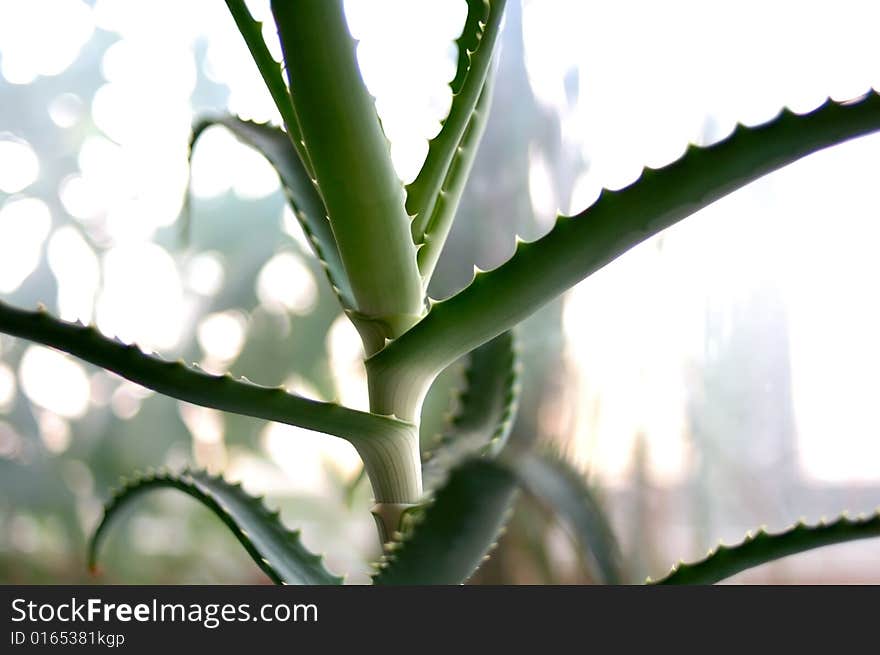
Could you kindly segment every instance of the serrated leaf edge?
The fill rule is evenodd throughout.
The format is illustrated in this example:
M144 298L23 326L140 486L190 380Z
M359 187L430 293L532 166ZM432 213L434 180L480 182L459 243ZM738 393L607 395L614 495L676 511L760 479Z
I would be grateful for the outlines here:
M405 511L401 519L401 525L406 527L404 532L399 531L394 534L391 540L383 545L383 553L378 560L370 565L377 571L371 576L373 585L380 584L379 580L385 570L392 566L397 559L405 552L407 545L418 536L418 528L428 520L431 508L438 500L451 476L452 471L448 471L443 484L437 486L437 491L428 495L422 503ZM513 496L499 523L499 527L491 543L482 557L459 584L464 584L475 575L482 565L490 559L493 552L497 549L499 541L506 533L508 524L514 512L515 502L518 489L515 489Z
M505 350L506 359L502 364L506 374L504 383L505 393L501 415L485 444L474 452L462 455L444 463L447 472L464 458L470 456L496 455L505 444L514 424L519 404L522 368L518 341L513 330L506 333L511 346ZM456 431L466 410L469 395L476 393L474 386L474 378L476 374L473 353L471 353L461 373L461 384L455 387L451 393L450 404L458 409L447 415L445 424L438 437L433 440L433 446L423 454L423 469L442 458L444 450L456 442L457 438Z
M653 585L682 584L712 584L764 563L817 548L853 540L880 536L880 508L871 515L862 515L855 519L850 519L847 513L843 513L830 523L824 520L812 525L800 520L787 529L776 533L769 533L764 526L753 532L748 532L742 541L734 545L721 544L710 550L706 557L698 561L686 563L681 561L672 566L667 574L656 580L648 578L646 583ZM777 549L774 553L762 558L757 564L749 559L755 556L748 551L760 542L766 547ZM723 575L716 571L718 557L728 555L742 560L738 566L726 565ZM787 542L799 537L806 537L817 540L815 544L802 547L787 546ZM843 530L843 534L833 536L833 531ZM688 581L678 581L685 575Z
M336 244L324 244L311 227L292 190L275 164L259 145L233 126L232 121L238 122L248 127L261 129L276 130L280 133L285 134L281 129L267 121L262 123L245 119L235 115L200 116L192 126L187 155L190 173L194 147L204 131L212 126L221 126L228 130L238 141L259 153L266 159L278 175L280 185L286 201L292 210L322 269L332 290L345 311L353 310L354 304L348 279L337 279L328 263L326 252L327 247L338 248ZM191 218L191 184L188 183L182 214L183 218L182 232L188 235ZM314 178L300 156L302 162L311 183L320 198L320 192ZM323 219L330 223L323 203ZM290 135L285 135L290 141ZM339 267L343 268L340 260Z
M247 531L240 526L218 497L208 488L197 484L203 477L212 483L224 485L230 492L238 494L245 503L249 505L295 548L304 552L304 562L318 570L318 574L326 576L331 584L344 584L344 577L330 574L323 565L323 556L310 552L302 543L299 530L289 530L281 521L279 510L271 510L265 505L263 497L247 494L240 483L230 483L220 475L212 475L204 470L187 468L177 474L162 470L147 472L143 474L136 472L113 491L110 500L105 504L103 516L89 543L88 556L89 569L95 571L99 548L117 510L138 494L152 488L173 488L184 492L199 501L214 512L233 533L255 562L275 584L289 584L282 575L251 540Z

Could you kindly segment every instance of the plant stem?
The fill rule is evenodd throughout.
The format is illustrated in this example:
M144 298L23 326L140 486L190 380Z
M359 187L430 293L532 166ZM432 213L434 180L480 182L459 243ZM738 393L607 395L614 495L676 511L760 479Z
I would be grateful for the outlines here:
M371 409L372 414L389 415L396 415L396 410L414 418L406 421L396 421L395 425L407 425L412 426L408 435L403 439L399 434L394 437L395 453L385 455L384 467L371 469L366 467L373 489L376 504L372 511L377 523L380 539L384 542L390 539L400 527L400 520L405 510L421 501L423 491L421 455L419 437L420 404L418 409L406 406L396 406L386 403L385 386L386 380L374 374L368 375Z

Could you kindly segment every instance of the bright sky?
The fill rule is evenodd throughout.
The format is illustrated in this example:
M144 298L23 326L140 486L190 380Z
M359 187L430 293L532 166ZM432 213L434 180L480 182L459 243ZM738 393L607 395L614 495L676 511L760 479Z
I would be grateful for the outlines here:
M876 299L880 143L875 136L816 156L731 196L667 233L661 252L653 242L637 249L568 294L565 307L566 348L580 391L567 401L582 410L576 417L579 456L610 483L629 471L633 436L643 430L651 443L651 471L660 481L678 478L689 463L684 437L685 364L703 352L703 314L707 301L732 305L747 290L771 281L780 289L789 315L801 464L810 475L823 480L880 480L876 382L880 361L880 303ZM230 88L228 110L256 120L276 119L275 110L222 3L211 0L97 0L93 8L80 0L6 0L0 4L0 82L19 85L65 72L97 28L119 35L101 62L105 82L89 107L73 91L54 98L47 109L60 130L79 125L89 111L102 134L89 137L78 154L79 171L57 189L65 211L107 251L98 253L30 190L41 174L40 154L18 136L0 131L0 191L11 195L0 207L0 292L11 293L35 270L44 246L58 283L62 316L96 321L103 331L160 351L175 348L182 328L190 319L195 298L213 293L223 281L222 256L205 252L181 269L168 252L151 241L157 229L176 220L186 182L186 141L193 110L190 101L197 73L191 50L197 38L208 41L206 75ZM524 13L527 66L536 96L550 106L562 107L564 73L573 65L580 71L580 103L563 117L563 135L589 158L590 169L578 182L571 212L588 206L602 186L620 187L634 180L642 166L669 163L690 143L722 138L738 119L751 125L769 119L784 105L808 111L829 95L846 100L880 85L880 6L875 2L690 2L530 0ZM398 171L405 180L413 177L450 100L446 82L454 69L450 44L464 20L463 3L446 0L351 0L346 4L363 66L390 138ZM231 189L243 198L260 198L277 190L277 178L261 158L218 129L206 135L195 156L192 186L197 197L212 197ZM0 407L19 383L30 399L63 420L85 412L89 380L79 363L34 346L17 377L0 365ZM288 250L268 261L257 282L258 298L271 311L309 312L315 300L315 281L296 253ZM245 317L224 313L203 318L195 331L209 366L224 367L236 358L245 337ZM363 405L353 336L343 320L329 335L342 400ZM208 411L183 416L199 443L222 441L222 421ZM537 216L552 215L538 160L531 186ZM266 432L267 452L282 463L292 458L275 432ZM268 18L268 1L248 3L258 18ZM56 423L44 440L64 446ZM598 420L586 410L597 397L603 402ZM134 405L119 400L119 412L129 413ZM277 41L268 29L265 36L277 54ZM287 214L283 224L297 231Z

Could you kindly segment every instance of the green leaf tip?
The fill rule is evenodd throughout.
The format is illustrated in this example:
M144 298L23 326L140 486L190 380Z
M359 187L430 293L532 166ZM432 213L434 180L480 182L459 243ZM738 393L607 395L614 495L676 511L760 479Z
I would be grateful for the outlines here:
M344 579L328 572L323 565L323 558L307 550L301 542L298 531L290 531L280 522L280 512L269 510L259 498L248 495L239 483L231 484L219 476L213 476L204 471L187 469L179 474L155 472L138 475L127 481L113 495L105 507L104 514L89 543L88 564L90 570L96 571L99 550L108 530L123 508L136 498L149 491L167 488L177 489L193 497L212 511L233 533L259 567L277 584L340 585Z
M817 548L849 541L880 536L880 510L872 515L851 519L844 513L832 522L822 521L815 525L808 525L801 521L781 533L768 533L763 527L754 533L748 532L741 543L731 546L720 544L702 560L691 563L681 562L673 567L667 575L657 580L651 580L650 584L674 585L679 584L713 584L746 570L780 558Z

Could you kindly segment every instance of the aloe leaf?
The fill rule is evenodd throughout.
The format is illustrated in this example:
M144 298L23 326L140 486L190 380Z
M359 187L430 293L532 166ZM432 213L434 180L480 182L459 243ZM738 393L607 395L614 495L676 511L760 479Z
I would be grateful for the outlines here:
M229 375L213 375L179 361L173 362L143 353L139 348L104 336L94 327L65 322L51 316L42 308L31 312L14 308L0 301L0 332L27 339L61 350L167 396L202 406L297 426L344 438L354 446L364 461L377 501L409 503L418 501L421 487L421 468L418 456L418 436L416 426L389 416L381 416L333 404L304 398L288 392L283 387L269 388Z
M155 473L137 477L116 491L105 507L104 514L90 541L88 559L90 569L95 570L100 547L114 521L133 500L150 491L169 488L177 489L196 499L215 513L232 532L260 568L277 584L322 585L340 585L344 580L327 572L321 557L310 552L302 545L298 531L290 531L282 523L278 511L270 511L259 498L248 495L239 484L230 484L218 476L212 476L205 472L187 470L177 475L169 473Z
M303 143L298 121L284 79L280 64L274 60L262 36L262 23L253 19L244 0L226 0L227 6L239 30L285 124L291 141L298 152L307 170L311 171L311 166Z
M0 302L0 332L23 338L55 348L122 376L136 383L168 396L194 404L299 426L349 439L356 438L358 434L398 430L403 423L387 417L382 417L333 404L308 399L286 392L282 387L272 388L260 386L242 378L234 378L230 375L214 375L179 361L168 361L141 351L137 345L124 343L104 336L95 327L62 321L49 315L43 308L33 311L25 311Z
M368 340L371 349L382 346L385 338L396 338L424 314L423 295L409 219L405 209L403 186L392 165L388 142L377 115L374 102L361 77L356 56L356 45L349 32L341 0L301 0L297 2L274 0L272 5L284 53L291 97L318 184L362 320L372 320L384 338Z
M495 457L506 443L515 419L519 396L519 363L514 334L506 332L470 353L464 373L463 386L455 400L457 408L448 420L437 443L426 455L423 467L423 480L426 488L432 488L446 477L450 469L467 458L477 456Z
M433 212L433 207L441 196L441 189L455 160L458 148L464 145L463 140L480 97L489 72L499 32L505 4L505 0L468 0L468 13L462 35L458 40L459 56L457 71L450 85L453 93L451 108L439 133L429 144L429 150L422 168L414 181L407 186L407 211L413 216L412 231L414 240L418 243L423 243ZM476 142L478 142L480 130L476 130ZM468 145L474 150L477 143Z
M786 556L829 545L855 540L880 536L880 511L872 515L851 519L843 514L830 524L825 522L812 526L800 522L783 532L774 534L768 533L762 528L754 534L747 534L744 541L734 546L720 545L709 553L705 559L692 563L680 563L672 568L670 573L656 581L648 580L648 584L713 584L746 570Z
M556 453L527 451L504 458L523 487L533 496L554 512L569 526L581 547L585 561L589 567L594 580L602 584L623 584L625 580L622 570L620 549L610 523L597 498L595 492L586 482L583 475L562 457Z
M345 309L353 308L353 300L350 288L323 202L298 154L291 144L290 139L281 129L267 124L260 124L229 115L202 118L195 123L190 141L190 154L203 132L210 127L218 125L225 127L239 140L261 153L276 170L287 198L317 258L321 261L328 279Z
M437 198L430 209L421 238L422 245L417 254L419 269L424 280L424 287L427 288L446 241L474 162L487 122L492 99L493 79L494 74L490 72L477 103L472 113L440 187Z
M412 511L408 515L412 525L398 538L385 545L387 553L379 564L379 571L374 578L374 585L393 585L461 584L471 577L497 541L509 516L516 493L516 479L504 468L487 459L474 459L465 462L453 470L445 484L438 490L432 502L425 508Z
M872 92L849 102L828 101L811 112L800 115L786 109L768 123L754 127L739 126L729 137L708 147L691 146L679 160L659 169L645 169L638 181L618 191L604 191L593 205L574 217L560 217L549 234L533 242L518 241L514 256L491 272L477 272L471 284L451 298L433 305L428 315L413 328L367 361L369 374L383 377L384 387L377 406L401 407L414 414L434 376L459 357L523 320L541 306L637 244L731 192L767 174L816 151L880 129L880 95Z

